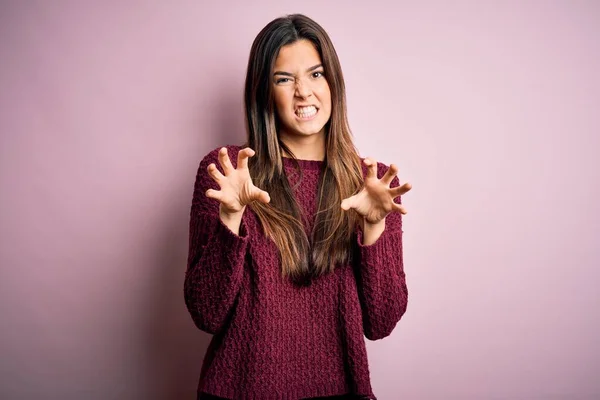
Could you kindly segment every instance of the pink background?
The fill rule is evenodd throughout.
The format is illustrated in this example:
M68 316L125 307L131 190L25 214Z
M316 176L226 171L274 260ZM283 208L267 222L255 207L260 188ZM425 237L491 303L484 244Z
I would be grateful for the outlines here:
M182 301L189 214L196 167L204 154L220 145L243 141L242 88L249 48L255 35L271 18L298 11L313 17L327 29L336 45L347 81L350 119L361 155L399 164L401 179L413 182L413 192L405 196L405 265L410 295L408 312L389 338L368 344L374 390L381 399L600 399L600 297L598 287L600 276L600 165L596 158L600 147L600 3L592 1L371 1L343 6L321 1L171 2L33 1L3 1L0 10L0 302L1 306L0 397L4 399L192 399L209 336L195 329Z

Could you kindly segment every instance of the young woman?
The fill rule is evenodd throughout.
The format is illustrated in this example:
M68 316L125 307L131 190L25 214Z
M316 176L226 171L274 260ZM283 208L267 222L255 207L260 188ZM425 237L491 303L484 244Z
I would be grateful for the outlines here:
M407 308L407 290L403 268L401 215L406 212L397 199L411 188L407 182L400 187L396 167L383 165L370 158L360 159L353 144L346 114L345 87L340 64L330 38L320 25L303 15L292 15L272 21L260 32L252 45L245 84L245 104L248 141L244 147L229 146L209 152L199 164L191 211L188 266L184 286L186 305L197 327L214 335L203 362L198 389L198 398L254 399L373 398L364 337L374 341L389 336Z

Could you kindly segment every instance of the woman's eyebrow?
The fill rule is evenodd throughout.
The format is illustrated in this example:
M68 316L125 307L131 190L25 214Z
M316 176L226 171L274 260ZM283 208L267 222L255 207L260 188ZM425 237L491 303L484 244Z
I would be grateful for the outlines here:
M288 72L280 71L275 71L273 75L281 75L293 77L294 75Z
M314 66L313 66L306 70L308 71L306 72L310 72L323 66L321 65L323 64L318 64Z
M293 77L294 75L291 73L283 71L275 71L273 75L280 75ZM307 72L310 72L319 68L322 67L322 64L318 64L316 65L311 67L307 69Z

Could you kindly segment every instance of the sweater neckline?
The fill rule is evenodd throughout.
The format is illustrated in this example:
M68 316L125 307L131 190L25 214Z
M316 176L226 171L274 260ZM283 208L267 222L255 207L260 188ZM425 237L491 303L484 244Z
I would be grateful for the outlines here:
M319 170L323 166L324 161L318 160L312 160L296 159L301 169ZM295 164L294 159L286 157L282 157L284 167L290 167L294 168Z

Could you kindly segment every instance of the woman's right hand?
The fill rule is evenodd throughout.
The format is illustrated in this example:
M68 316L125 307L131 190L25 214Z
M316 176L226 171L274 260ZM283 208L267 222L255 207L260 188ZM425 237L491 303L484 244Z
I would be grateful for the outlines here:
M267 192L258 188L254 185L250 176L248 165L248 158L253 156L255 153L252 149L246 148L239 151L238 156L237 168L234 168L228 155L227 148L223 147L220 150L218 155L223 174L217 169L214 163L210 164L207 169L210 176L219 186L220 190L209 189L205 192L207 197L219 201L220 205L220 215L222 219L227 219L238 216L241 217L246 206L254 201L260 201L264 203L270 203L270 197Z

